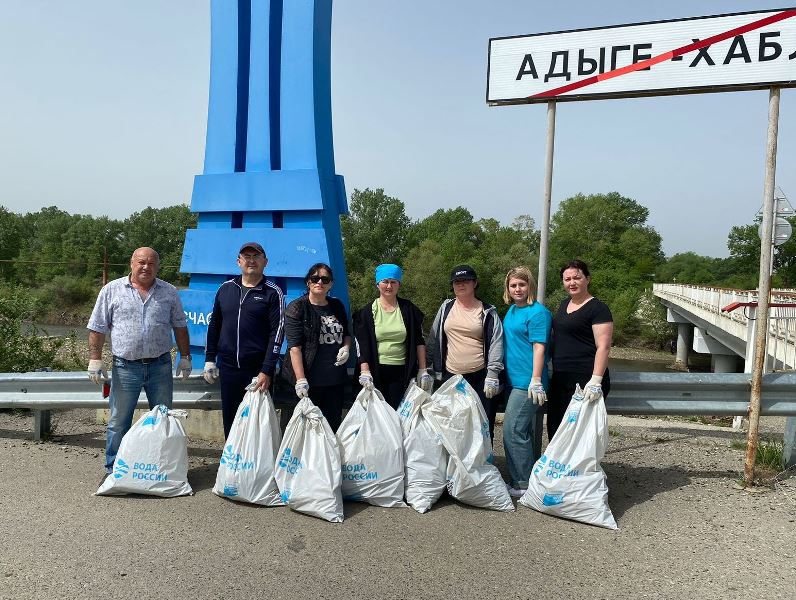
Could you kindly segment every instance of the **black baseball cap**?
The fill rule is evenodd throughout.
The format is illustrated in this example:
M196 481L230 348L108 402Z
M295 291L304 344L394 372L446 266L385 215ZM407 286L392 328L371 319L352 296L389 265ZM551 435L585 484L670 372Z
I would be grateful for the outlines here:
M240 247L239 254L243 253L246 248L251 248L255 250L259 253L265 255L265 252L263 248L259 243L255 242L246 242Z
M467 265L461 265L454 268L451 273L450 279L451 283L457 280L477 280L477 275L475 270L471 266Z

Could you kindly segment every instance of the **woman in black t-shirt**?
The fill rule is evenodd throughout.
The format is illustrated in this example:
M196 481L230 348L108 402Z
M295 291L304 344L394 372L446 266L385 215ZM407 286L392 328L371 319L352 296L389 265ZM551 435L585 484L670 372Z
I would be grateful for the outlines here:
M288 351L283 367L284 376L294 385L298 398L309 397L321 410L334 432L341 423L345 380L347 376L346 365L352 340L349 334L349 322L345 307L340 300L328 295L333 282L332 268L324 263L316 263L308 271L304 279L309 291L288 305L285 315L285 329Z
M610 389L610 379L607 367L613 331L613 318L607 305L590 294L588 288L590 278L588 266L581 260L572 260L560 270L563 285L570 297L562 301L553 319L552 351L553 373L548 394L548 417L547 424L548 438L552 439L560 424L577 384L583 388L586 401L595 401L609 393Z

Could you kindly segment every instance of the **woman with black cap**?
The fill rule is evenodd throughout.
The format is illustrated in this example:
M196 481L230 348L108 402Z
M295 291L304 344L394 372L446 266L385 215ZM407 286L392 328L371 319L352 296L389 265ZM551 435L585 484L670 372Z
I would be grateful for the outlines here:
M462 375L478 394L489 420L490 435L493 434L497 403L496 397L500 390L499 376L504 367L503 360L503 328L495 307L480 300L476 295L478 281L476 271L470 265L459 265L452 270L450 279L455 298L444 301L436 314L427 343L432 352L434 370L444 381L454 375Z
M425 343L422 331L423 314L412 302L398 296L403 274L402 269L396 264L380 264L375 271L375 279L379 294L378 298L353 315L355 337L358 349L359 384L364 387L378 389L393 408L397 409L410 381L416 377L419 385L429 392L434 382L426 369Z

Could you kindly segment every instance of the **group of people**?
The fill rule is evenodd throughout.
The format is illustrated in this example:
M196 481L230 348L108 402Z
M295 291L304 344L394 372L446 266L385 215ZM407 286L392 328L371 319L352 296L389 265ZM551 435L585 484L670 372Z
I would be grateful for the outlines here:
M503 435L511 495L520 496L525 491L534 462L541 456L543 408L547 404L547 433L552 440L577 385L582 386L587 402L608 394L611 385L607 367L613 328L609 307L589 293L589 266L573 259L559 270L567 296L554 315L536 299L536 282L530 270L520 265L506 274L503 298L509 308L501 322L497 308L479 299L477 272L469 265L456 266L449 276L453 297L441 303L426 337L423 330L424 314L413 302L399 295L404 273L398 265L384 263L375 268L376 299L353 314L351 326L345 305L330 294L334 281L333 269L326 263L312 264L305 277L306 292L285 307L281 289L264 278L268 259L259 242L248 242L239 249L237 261L242 274L222 284L216 294L207 334L204 375L209 384L220 380L224 431L227 437L246 389L269 389L276 371L284 337L288 343L281 370L299 398L311 397L335 431L341 424L349 359L355 354L358 384L379 390L393 408L397 408L411 380L430 393L435 383L461 374L479 395L493 436L497 408L505 396ZM176 373L187 376L192 369L185 316L175 288L156 277L160 260L152 248L140 248L132 255L130 275L111 282L101 290L89 323L89 378L99 383L104 377L102 349L106 334L110 334L113 362L105 471L111 472L122 436L129 429L140 389L145 389L151 406L171 403L172 383L170 350L172 329L181 355Z

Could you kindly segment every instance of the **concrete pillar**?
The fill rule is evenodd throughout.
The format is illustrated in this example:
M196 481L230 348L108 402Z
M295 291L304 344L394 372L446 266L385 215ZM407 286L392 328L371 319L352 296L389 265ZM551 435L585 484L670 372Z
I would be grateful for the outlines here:
M686 323L678 323L677 334L676 363L687 366L688 362L688 353L690 348L691 348L693 336L693 325Z
M796 467L796 417L788 417L786 420L784 435L784 442L783 457L785 464L785 468L789 468Z
M718 354L712 354L711 358L713 365L713 373L733 373L737 372L738 357L736 355Z

